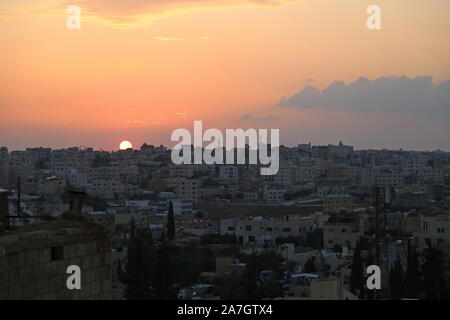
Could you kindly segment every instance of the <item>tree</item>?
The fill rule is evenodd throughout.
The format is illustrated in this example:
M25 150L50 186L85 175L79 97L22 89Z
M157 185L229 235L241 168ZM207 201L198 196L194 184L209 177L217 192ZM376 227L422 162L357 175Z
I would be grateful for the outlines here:
M333 247L333 250L336 252L340 252L338 253L342 252L342 248L343 250L342 246L336 243Z
M312 231L308 232L307 233L307 237L306 242L307 246L309 246L315 249L322 249L323 247L323 229L321 228L317 228Z
M405 286L405 297L410 298L417 298L419 287L419 265L416 248L412 247L410 243L408 243L407 260L407 266Z
M442 251L438 249L434 248L430 247L424 250L425 261L422 266L423 278L423 287L425 292L426 298L432 300L437 300L441 298L441 294L445 286L441 261Z
M116 274L117 272L117 277L118 281L123 282L125 281L125 277L122 266L122 262L119 258L117 265Z
M173 205L171 200L169 203L169 204L167 220L167 238L170 242L171 241L174 239L175 235L175 223L174 218Z
M402 298L403 294L403 271L401 263L399 259L397 259L394 265L395 266L391 266L391 270L389 276L389 287L390 299L394 300L398 300Z
M304 269L305 273L312 273L317 272L317 269L314 263L314 262L311 257L309 257L305 264Z
M243 282L243 291L245 299L260 299L258 287L258 278L261 270L258 264L257 254L252 254L246 263Z
M241 291L244 299L254 299L273 298L282 294L281 285L275 281L282 277L282 262L283 260L281 256L272 252L265 252L260 254L253 254L244 258L246 265L245 271L242 278L242 287ZM262 271L271 271L271 279L262 281L260 277Z
M132 228L126 262L125 272L123 276L123 280L126 285L125 296L128 300L133 300L150 299L154 297L151 284L151 278L153 266L153 254L154 250L152 237L150 231L146 229L136 229Z
M351 268L350 283L349 283L351 291L355 294L359 295L360 292L363 287L364 276L363 269L363 264L361 256L361 251L359 241L356 243L356 247L353 256L353 260Z
M160 245L157 252L157 260L152 276L154 287L156 299L167 300L176 299L176 291L174 285L174 272L172 260L171 256L172 252L175 248L169 243L165 242Z

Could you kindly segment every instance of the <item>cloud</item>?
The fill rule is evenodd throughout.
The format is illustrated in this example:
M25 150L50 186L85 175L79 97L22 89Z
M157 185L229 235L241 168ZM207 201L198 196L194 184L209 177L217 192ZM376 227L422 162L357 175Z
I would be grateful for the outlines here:
M274 115L262 117L256 117L250 114L244 114L237 120L242 120L259 121L269 121L278 120L279 118L279 117Z
M384 77L373 80L365 78L360 78L355 82L347 84L342 81L336 81L328 85L325 89L321 90L314 86L308 85L295 94L287 98L282 98L277 106L288 108L321 109L350 110L355 112L374 113L387 113L391 112L400 113L406 112L415 115L437 117L450 117L450 80L434 86L432 77L425 76L413 78L402 77Z
M161 37L157 37L153 38L156 40L167 41L180 41L184 39L180 38L168 37L163 37L159 36Z
M223 9L247 7L278 7L286 3L299 1L301 0L41 0L37 1L33 0L2 0L0 4L0 20L35 19L62 17L67 16L66 10L69 5L76 5L80 7L83 21L92 21L99 24L110 26L122 29L128 29L145 26L155 21L171 16L183 14L188 12L202 10Z
M299 0L69 0L63 0L69 3L79 5L82 9L85 15L96 18L107 24L125 27L141 26L166 17L180 14L196 10L215 9L264 6L267 7L274 7L279 6L285 3L294 2Z
M48 18L67 17L66 9L70 5L66 3L66 0L43 0L38 3L34 3L26 0L3 0L0 4L0 21L6 21L23 20L37 18L41 19Z

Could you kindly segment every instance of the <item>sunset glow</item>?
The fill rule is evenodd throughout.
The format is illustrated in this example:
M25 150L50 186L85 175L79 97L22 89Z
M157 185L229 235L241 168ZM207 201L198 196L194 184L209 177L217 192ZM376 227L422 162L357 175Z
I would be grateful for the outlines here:
M357 111L351 109L285 108L279 106L282 98L292 96L308 85L322 90L335 81L352 83L363 77L371 80L404 76L413 79L418 76L430 76L436 85L450 79L450 18L450 2L446 0L421 1L397 0L380 0L376 2L382 9L383 28L378 31L369 31L366 26L366 9L373 1L342 0L207 1L194 0L178 1L69 1L81 7L81 30L68 30L66 26L68 0L3 0L0 5L0 37L2 45L0 52L0 113L0 138L0 144L14 149L34 145L65 147L72 145L89 145L95 148L114 149L120 137L127 136L137 143L168 144L171 131L176 128L191 126L193 121L200 119L208 126L218 128L251 127L259 126L280 128L282 143L291 145L301 142L330 143L340 139L358 146L450 149L448 122L444 117L429 117L407 111L393 113L385 110ZM364 131L350 130L357 123ZM402 123L395 126L387 125L397 119ZM411 133L420 133L420 137L412 140ZM380 137L376 140L371 138L374 132Z

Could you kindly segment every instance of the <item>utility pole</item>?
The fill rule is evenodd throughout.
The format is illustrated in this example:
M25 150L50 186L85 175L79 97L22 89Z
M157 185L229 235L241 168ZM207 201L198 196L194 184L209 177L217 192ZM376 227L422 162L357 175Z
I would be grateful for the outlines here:
M393 188L384 188L384 204L383 202L384 209L383 207L384 213L384 230L385 252L386 271L387 287L386 285L387 293L387 297L391 296L390 295L389 279L390 271L390 262L389 249L390 235L387 214L387 209L391 207L390 206L392 202L393 190Z
M376 252L376 263L382 269L384 269L384 278L385 298L389 298L389 278L390 268L389 245L389 230L387 212L387 208L389 208L392 200L392 192L391 188L381 187L375 187L375 240L376 244L375 248ZM384 251L382 257L381 252L381 246L383 246ZM381 227L380 220L383 219ZM376 298L376 291L374 295Z
M378 187L374 187L375 199L375 259L376 265L381 266L380 247L379 245L380 239L379 221L380 217L380 188ZM375 288L374 293L374 298L376 301L377 297L377 291Z
M376 253L375 256L376 262L379 266L380 262L380 258L379 241L379 212L380 208L379 203L380 205L379 197L380 197L379 193L379 189L380 188L376 187L374 188L375 194L375 249Z

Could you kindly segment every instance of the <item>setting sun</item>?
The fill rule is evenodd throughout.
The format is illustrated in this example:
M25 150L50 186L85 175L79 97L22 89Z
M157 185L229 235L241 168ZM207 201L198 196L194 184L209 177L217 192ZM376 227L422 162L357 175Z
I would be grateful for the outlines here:
M122 141L119 146L119 149L122 150L132 149L133 147L131 142L127 141Z

